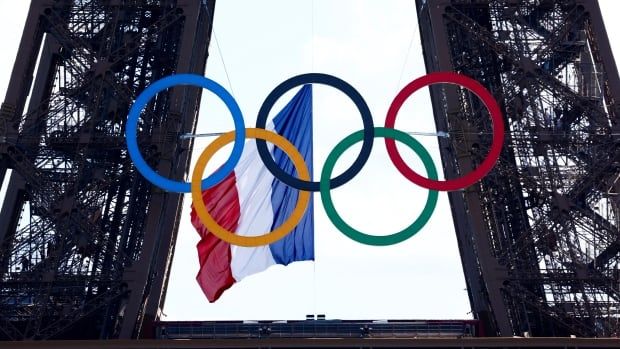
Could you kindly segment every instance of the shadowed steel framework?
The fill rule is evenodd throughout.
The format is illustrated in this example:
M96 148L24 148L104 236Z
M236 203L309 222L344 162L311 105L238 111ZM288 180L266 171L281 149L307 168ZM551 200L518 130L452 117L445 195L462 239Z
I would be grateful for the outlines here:
M136 172L128 156L123 135L128 109L138 93L153 81L174 73L203 73L208 50L214 2L197 0L33 0L6 96L0 108L0 180L9 184L0 213L0 339L137 338L153 335L152 325L163 303L183 197L156 189ZM504 150L496 168L478 184L449 195L473 313L485 334L510 336L527 332L535 336L610 336L619 333L620 191L620 131L616 98L620 92L620 82L596 0L416 0L428 71L453 71L470 76L484 84L501 104L507 128ZM178 135L194 133L201 91L193 87L178 87L158 94L143 111L138 138L144 157L161 175L178 180L186 177L192 141ZM474 169L488 151L492 129L486 109L474 95L455 86L437 85L430 88L438 131L450 136L439 139L445 177L454 178Z
M620 109L616 99L620 96L620 82L597 1L589 0L495 0L416 0L427 71L453 71L467 75L481 82L502 105L507 131L502 156L494 170L477 185L449 194L463 266L474 316L481 321L487 335L510 336L526 332L535 336L608 336L618 334L620 315L619 269L620 253L619 213L620 173ZM471 171L486 155L491 142L492 125L487 111L476 96L464 89L449 85L435 85L430 88L437 130L451 135L439 140L445 178L454 178Z
M156 189L136 172L127 154L124 131L128 110L139 92L155 80L176 73L204 73L210 38L214 0L32 0L6 96L0 110L0 179L9 182L0 217L0 339L128 338L152 335L150 326L163 305L183 196ZM178 140L178 134L194 132L202 90L194 87L178 87L160 93L144 109L139 127L139 143L146 160L163 175L177 180L186 177L192 140Z

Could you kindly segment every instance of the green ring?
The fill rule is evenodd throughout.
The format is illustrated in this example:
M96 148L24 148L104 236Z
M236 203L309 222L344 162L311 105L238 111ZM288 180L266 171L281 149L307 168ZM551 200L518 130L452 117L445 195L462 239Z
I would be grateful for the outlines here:
M413 236L422 229L431 217L438 200L438 192L433 190L429 190L426 204L420 216L409 226L399 232L390 235L384 236L371 235L360 232L349 225L341 218L334 207L330 192L330 185L329 180L332 175L336 162L343 153L354 144L363 140L364 133L362 129L348 136L339 143L329 154L322 170L320 182L320 191L322 203L327 215L333 224L345 235L351 239L363 244L375 246L386 246L396 244L404 241ZM376 127L374 133L375 137L390 138L403 143L413 150L422 160L429 178L437 180L437 170L430 155L423 145L414 138L403 132L390 128Z

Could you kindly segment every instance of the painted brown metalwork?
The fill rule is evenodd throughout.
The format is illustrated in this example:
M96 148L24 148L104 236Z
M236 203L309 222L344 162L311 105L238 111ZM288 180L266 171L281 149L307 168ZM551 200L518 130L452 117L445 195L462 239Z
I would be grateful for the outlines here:
M427 71L453 71L470 76L485 85L501 104L507 128L504 150L496 168L477 185L449 194L473 314L483 323L487 334L509 336L526 332L535 336L611 336L620 332L620 205L618 193L620 166L620 109L616 102L620 94L620 82L597 1L587 0L552 1L548 0L416 0ZM454 86L438 85L430 88L437 128L451 136L439 140L445 177L454 178L472 170L487 153L491 140L491 125L487 111L473 94Z
M124 138L124 124L129 107L138 93L154 80L175 73L204 73L210 38L214 0L33 0L30 9L6 96L0 110L0 182L7 176L8 188L0 215L0 339L97 338L137 338L152 335L151 323L157 318L164 299L183 197L155 189L135 171L127 154ZM164 175L177 179L186 176L191 150L191 140L178 140L175 135L194 132L201 92L198 88L180 87L159 94L143 112L139 137L141 149L148 161Z
M583 348L618 348L620 344L620 339L600 338L593 339L589 338L315 338L297 339L264 338L260 339L236 339L206 340L202 339L182 340L118 340L88 341L83 340L63 341L14 342L5 344L6 348L58 349L178 349L237 348L303 348L307 349L318 348L345 348L356 349L363 348L367 349L378 348L417 348L454 349L512 348L516 349L526 348L574 349ZM4 343L0 343L1 349Z
M8 188L0 216L0 338L8 340L77 338L141 338L149 335L163 303L183 197L155 189L133 169L124 145L124 121L133 98L151 82L174 72L204 72L212 21L214 0L33 0L5 100L0 107L0 180L8 179ZM416 0L427 70L457 71L481 81L501 103L508 131L503 154L496 168L477 185L449 195L473 313L487 334L509 336L526 332L534 336L614 336L620 332L620 126L616 101L620 90L620 81L596 0ZM177 136L194 132L201 91L195 88L176 88L158 95L143 113L139 139L144 156L161 173L177 180L186 176L192 141ZM439 139L445 176L451 179L469 171L485 156L491 140L491 127L486 110L472 94L454 86L432 86L431 91L437 128L450 136ZM390 346L467 347L503 345L487 341L430 342L389 339L329 339L303 342L304 347ZM85 345L168 346L294 346L300 341L261 339L257 342L81 342ZM593 342L546 338L517 342L521 346L618 346L613 340ZM68 346L67 341L40 344Z

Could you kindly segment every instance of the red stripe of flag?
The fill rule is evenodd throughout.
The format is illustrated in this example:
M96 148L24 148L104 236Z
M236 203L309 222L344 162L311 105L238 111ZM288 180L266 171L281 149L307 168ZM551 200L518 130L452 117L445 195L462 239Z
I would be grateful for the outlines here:
M200 266L196 279L210 303L216 301L224 291L232 286L235 282L231 268L231 253L230 244L221 240L208 231L198 217L192 204L191 219L192 224L200 235L201 239L197 245ZM236 231L240 217L240 209L239 196L237 191L235 174L233 171L226 179L214 187L202 192L202 196L208 211L221 226L230 231Z

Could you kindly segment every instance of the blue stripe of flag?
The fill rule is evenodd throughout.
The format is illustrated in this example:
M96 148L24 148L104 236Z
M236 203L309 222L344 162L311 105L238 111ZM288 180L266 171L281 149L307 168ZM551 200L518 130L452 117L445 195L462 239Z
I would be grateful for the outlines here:
M309 84L303 86L286 106L273 120L276 132L286 138L297 147L304 159L312 177L313 165L312 161L313 157L312 106L312 88ZM285 265L295 261L314 260L314 235L313 200L311 196L308 209L298 226L286 237L270 245L270 249L276 262ZM272 187L272 204L274 212L274 222L272 228L280 226L290 215L296 205L298 194L298 190L290 187L275 178ZM286 172L298 176L293 163L281 149L274 147L273 154L276 164Z

